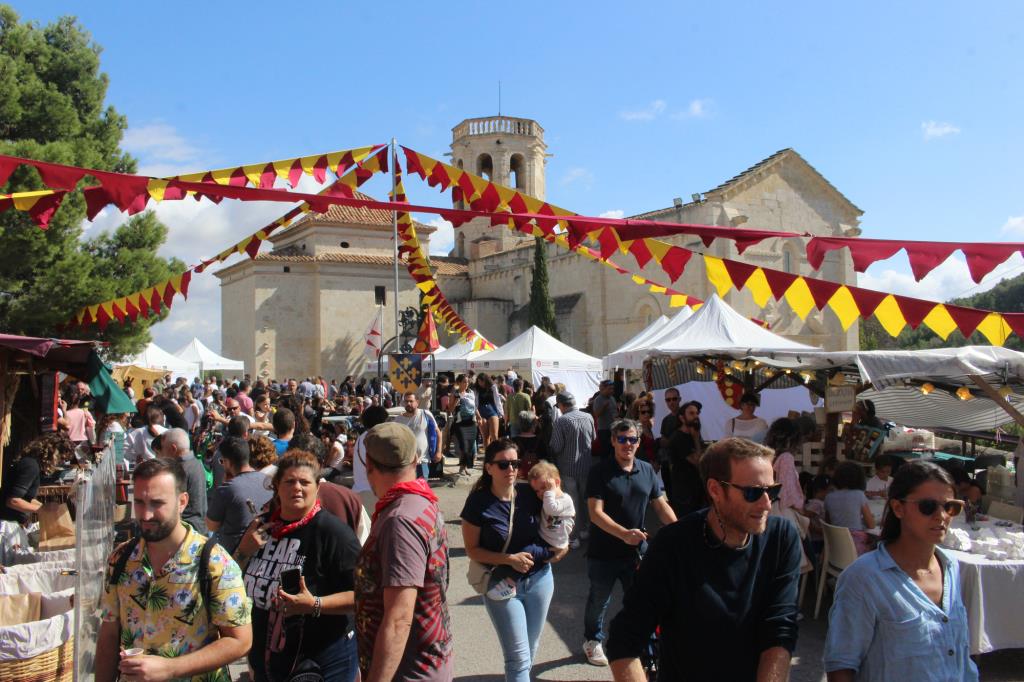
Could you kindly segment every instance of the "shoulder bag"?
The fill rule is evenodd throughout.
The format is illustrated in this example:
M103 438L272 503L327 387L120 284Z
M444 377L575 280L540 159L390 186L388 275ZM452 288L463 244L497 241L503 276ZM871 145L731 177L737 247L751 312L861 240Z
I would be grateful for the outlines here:
M467 579L470 584L478 594L483 594L487 592L491 573L494 567L472 559L470 559L469 566L467 573ZM516 492L514 490L510 506L510 511L508 531L504 544L501 550L502 554L506 553L510 543L513 529L515 502Z

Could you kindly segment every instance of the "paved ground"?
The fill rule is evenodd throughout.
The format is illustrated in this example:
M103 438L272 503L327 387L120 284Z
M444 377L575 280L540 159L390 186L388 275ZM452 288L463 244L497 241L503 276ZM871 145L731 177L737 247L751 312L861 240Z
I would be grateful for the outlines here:
M454 631L456 658L456 679L467 682L499 682L503 679L503 663L499 643L479 597L467 583L465 577L468 565L459 525L459 514L474 477L453 483L433 482L434 488L448 524L451 560L451 579L448 595ZM588 588L583 551L575 551L554 567L555 594L549 613L548 625L542 637L533 674L534 679L552 682L576 680L611 680L609 669L590 666L582 655L582 615ZM813 590L808 589L804 604L805 619L801 622L799 639L791 674L793 682L822 682L825 678L821 663L825 629L826 602L821 619L813 620ZM1024 681L1024 650L1009 650L978 657L982 680ZM618 611L621 596L617 590L609 610L609 618ZM456 460L449 460L448 472L457 471ZM245 667L236 665L233 669L236 680Z

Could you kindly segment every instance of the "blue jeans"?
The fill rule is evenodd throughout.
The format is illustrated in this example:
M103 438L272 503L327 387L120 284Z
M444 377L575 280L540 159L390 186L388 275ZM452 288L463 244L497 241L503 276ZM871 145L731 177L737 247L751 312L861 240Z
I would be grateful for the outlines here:
M506 682L529 682L531 669L554 590L554 581L550 565L546 565L533 575L519 579L516 584L516 595L508 600L498 601L483 597L486 610L495 628L503 652Z
M318 665L324 680L343 682L354 682L358 669L358 660L356 639L354 631L348 634L341 634L338 639L314 655L307 657ZM275 679L269 675L265 665L263 648L261 645L257 654L251 652L248 657L250 666L253 671L255 682L270 682Z
M421 478L426 480L429 479L429 473L430 467L429 463L419 463L416 468L417 478Z
M588 641L593 640L604 642L604 621L606 612L616 580L621 583L624 593L630 589L634 579L638 563L636 558L620 559L608 559L588 558L588 576L590 583L584 618L584 638Z

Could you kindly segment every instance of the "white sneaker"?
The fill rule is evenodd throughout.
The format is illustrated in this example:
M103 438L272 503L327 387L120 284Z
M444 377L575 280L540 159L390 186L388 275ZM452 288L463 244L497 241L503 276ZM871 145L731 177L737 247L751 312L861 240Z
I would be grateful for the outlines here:
M579 539L572 539L569 544L569 548L572 550L577 550L581 547L581 543Z
M506 579L499 581L486 592L486 597L493 600L498 601L507 600L515 596L517 592L516 587L514 583Z
M594 640L584 642L583 649L589 663L596 666L606 666L609 664L604 652L601 642Z

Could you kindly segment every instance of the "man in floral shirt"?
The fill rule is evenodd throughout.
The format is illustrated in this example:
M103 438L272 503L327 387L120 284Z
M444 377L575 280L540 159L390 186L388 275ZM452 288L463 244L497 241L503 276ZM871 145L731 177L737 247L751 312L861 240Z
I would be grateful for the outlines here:
M230 682L226 665L246 654L251 646L250 601L245 592L241 571L229 554L217 545L210 553L208 565L209 603L205 603L199 582L200 556L207 540L179 518L188 501L184 472L178 460L155 459L144 462L134 470L134 513L140 524L141 538L133 547L133 540L116 548L110 557L101 607L102 624L96 648L96 682L113 682L119 675L137 681L188 680L195 682ZM135 648L143 649L143 654L125 658L123 651ZM113 575L121 563L124 567L119 576ZM122 562L124 552L131 551L126 560Z

